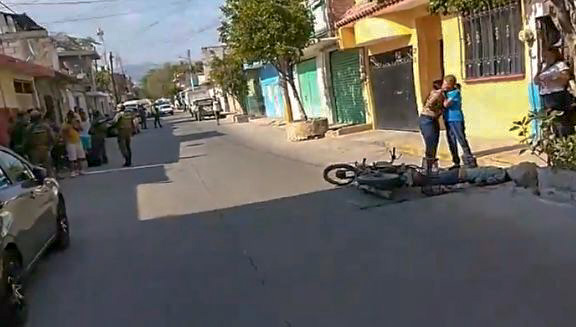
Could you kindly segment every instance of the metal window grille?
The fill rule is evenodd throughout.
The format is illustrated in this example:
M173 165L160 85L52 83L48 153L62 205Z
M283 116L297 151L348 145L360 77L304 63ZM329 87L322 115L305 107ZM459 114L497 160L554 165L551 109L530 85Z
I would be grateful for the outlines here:
M524 57L524 44L518 39L518 35L522 28L521 10L519 1L515 1L506 5L486 10L471 13L463 17L465 57L465 67L467 79L475 78L512 75L524 73L525 68Z

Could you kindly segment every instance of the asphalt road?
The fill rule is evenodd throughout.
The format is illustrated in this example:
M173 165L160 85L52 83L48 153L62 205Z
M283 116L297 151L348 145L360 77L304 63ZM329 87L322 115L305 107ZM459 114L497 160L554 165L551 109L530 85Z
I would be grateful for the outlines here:
M321 168L264 151L234 139L234 125L215 126L214 122L190 122L184 115L172 119L162 130L149 129L134 140L135 168L117 170L121 162L116 153L110 166L97 169L89 175L64 182L73 234L72 245L66 252L50 254L33 272L27 292L31 308L30 327L217 326L313 327L358 326L573 326L576 322L576 217L574 208L548 203L505 187L479 190L392 205L349 189L333 190L321 180ZM108 152L118 153L114 143Z

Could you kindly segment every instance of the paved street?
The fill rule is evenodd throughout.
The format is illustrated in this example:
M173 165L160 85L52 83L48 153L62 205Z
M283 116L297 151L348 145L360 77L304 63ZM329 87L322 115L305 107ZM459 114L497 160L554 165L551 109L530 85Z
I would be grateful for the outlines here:
M392 205L350 189L334 190L321 179L322 167L267 151L234 137L236 125L226 124L217 128L213 121L192 122L184 115L176 115L161 130L149 129L134 140L135 167L122 170L115 143L108 150L115 155L111 164L82 177L64 181L73 233L72 246L66 252L50 254L33 273L27 292L31 307L29 327L218 326L226 327L423 326L575 326L576 216L572 207L545 202L508 186L477 190Z

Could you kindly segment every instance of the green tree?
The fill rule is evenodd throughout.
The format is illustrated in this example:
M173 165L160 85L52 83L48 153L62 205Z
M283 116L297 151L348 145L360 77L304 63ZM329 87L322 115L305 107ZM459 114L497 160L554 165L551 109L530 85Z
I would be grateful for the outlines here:
M237 56L247 61L260 61L274 65L279 72L286 99L288 99L288 90L286 83L290 85L297 100L300 114L303 119L307 119L299 94L295 86L293 66L299 61L302 54L302 50L307 47L313 34L314 27L312 13L306 5L307 1L295 0L227 0L225 4L221 9L224 17L220 30L221 41L227 44Z
M95 75L97 89L102 92L112 92L112 90L111 75L109 71L105 69L104 69L97 71Z
M486 8L489 8L505 4L509 2L509 0L430 0L430 8L432 12L437 13L447 14L456 13L465 13Z
M165 97L171 97L178 93L179 91L174 82L174 75L182 69L181 65L178 65L167 63L160 68L150 70L143 78L141 82L143 93L149 98L153 99Z
M246 114L245 103L245 98L248 92L248 88L246 76L243 70L243 65L244 61L239 57L233 54L227 54L222 58L214 57L210 63L211 70L210 74L210 78L212 82L221 88L224 93L232 95L240 105L244 114Z

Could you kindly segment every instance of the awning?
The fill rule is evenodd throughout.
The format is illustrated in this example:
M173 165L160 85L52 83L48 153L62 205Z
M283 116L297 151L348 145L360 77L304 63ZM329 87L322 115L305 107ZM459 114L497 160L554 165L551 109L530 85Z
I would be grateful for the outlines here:
M10 70L14 72L26 75L32 77L54 77L56 72L50 68L35 64L26 62L22 60L5 55L0 54L0 67Z
M317 53L328 47L335 46L338 44L338 38L336 37L327 37L329 38L324 38L318 39L312 42L308 47L303 50L303 53L304 57L312 56Z

